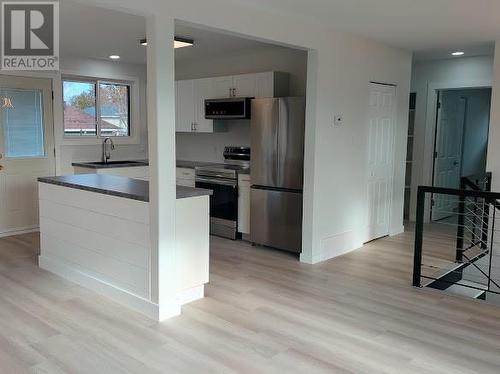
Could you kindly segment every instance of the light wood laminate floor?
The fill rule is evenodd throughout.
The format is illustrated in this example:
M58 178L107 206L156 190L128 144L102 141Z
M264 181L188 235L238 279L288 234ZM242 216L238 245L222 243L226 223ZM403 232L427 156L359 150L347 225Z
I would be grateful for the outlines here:
M253 247L245 243L212 238L211 280L206 289L206 298L184 307L182 316L158 324L87 290L37 268L38 234L0 239L0 373L258 373L449 373L500 373L500 309L482 302L449 296L434 290L415 289L410 286L412 259L412 233L370 243L363 248L337 259L313 266L302 264L289 254Z

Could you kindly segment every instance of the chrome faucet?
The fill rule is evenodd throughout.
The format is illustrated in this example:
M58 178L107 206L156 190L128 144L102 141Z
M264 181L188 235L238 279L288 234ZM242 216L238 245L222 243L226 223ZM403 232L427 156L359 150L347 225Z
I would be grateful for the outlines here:
M115 149L115 147L112 139L108 137L106 137L103 142L103 162L105 163L109 162L108 161L111 157L111 151ZM110 148L108 149L107 145L109 141Z

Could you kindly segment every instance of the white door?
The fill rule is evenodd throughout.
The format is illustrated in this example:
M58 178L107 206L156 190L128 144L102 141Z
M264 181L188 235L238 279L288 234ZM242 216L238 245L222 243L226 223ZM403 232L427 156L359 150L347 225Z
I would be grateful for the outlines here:
M193 80L182 80L176 82L176 132L189 132L193 131L194 117L194 85Z
M209 133L213 132L213 120L207 119L205 117L205 100L210 99L214 97L214 88L213 81L210 77L205 79L196 79L194 82L194 112L195 110L194 119L194 130L197 132L205 132Z
M389 235L390 213L392 201L393 167L396 102L396 88L392 86L370 84L369 121L368 156L368 181L367 185L368 205L368 217L366 241L372 240Z
M462 146L467 102L465 98L459 96L458 92L452 91L441 91L439 94L439 104L436 128L435 156L434 165L434 186L441 187L458 189L460 185L461 163ZM432 220L439 220L453 215L458 206L458 198L451 196L445 196L437 194L433 196L432 216Z
M235 90L235 97L257 97L257 90L256 86L257 82L255 74L246 74L244 75L233 76L233 83Z
M5 76L0 76L0 96L11 100L12 108L0 108L0 217L0 234L15 233L20 231L38 228L38 203L37 178L41 176L50 176L55 175L54 145L51 80Z
M212 78L213 80L213 84L215 97L213 98L227 98L232 97L233 81L233 77L229 76L231 77L222 77Z

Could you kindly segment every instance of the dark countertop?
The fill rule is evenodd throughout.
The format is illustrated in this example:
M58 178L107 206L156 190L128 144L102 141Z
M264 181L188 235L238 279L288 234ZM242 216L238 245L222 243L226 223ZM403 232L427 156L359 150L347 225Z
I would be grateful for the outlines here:
M139 160L135 161L129 160L124 161L111 161L107 163L95 162L76 162L72 163L72 166L88 168L96 169L117 168L147 166L149 165L149 160ZM199 161L177 160L176 163L176 167L193 169L199 166L224 166L223 163L208 162L204 161ZM250 174L250 168L242 168L236 171L240 174Z
M50 177L42 177L38 178L39 182L57 185L77 189L120 197L146 202L149 202L149 182L141 180L118 176L111 175L91 174L81 174L77 175L73 175ZM176 191L176 198L178 199L201 196L207 196L212 194L211 190L205 189L177 186Z
M126 160L122 161L109 161L108 163L96 162L76 162L72 163L72 166L88 168L97 169L113 168L136 167L148 166L149 164L148 160Z
M177 167L186 168L193 168L193 169L199 166L207 166L224 167L225 165L224 163L210 162L196 161L178 160L176 161L176 165ZM246 168L240 167L242 168L237 168L237 173L240 174L250 174L250 168Z
M176 160L176 167L185 168L189 168L194 169L195 167L202 166L217 165L217 163L212 162L196 161L180 160Z

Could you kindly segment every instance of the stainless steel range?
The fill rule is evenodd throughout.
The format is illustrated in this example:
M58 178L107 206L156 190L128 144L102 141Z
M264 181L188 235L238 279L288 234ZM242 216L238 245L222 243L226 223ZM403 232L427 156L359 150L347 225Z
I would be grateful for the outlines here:
M250 166L250 147L243 147L230 146L224 148L224 163L197 167L195 169L195 177L196 187L209 189L213 190L213 194L210 198L210 211L211 223L210 232L214 235L229 238L234 240L238 238L238 234L237 230L238 224L238 173L246 171L247 173Z

